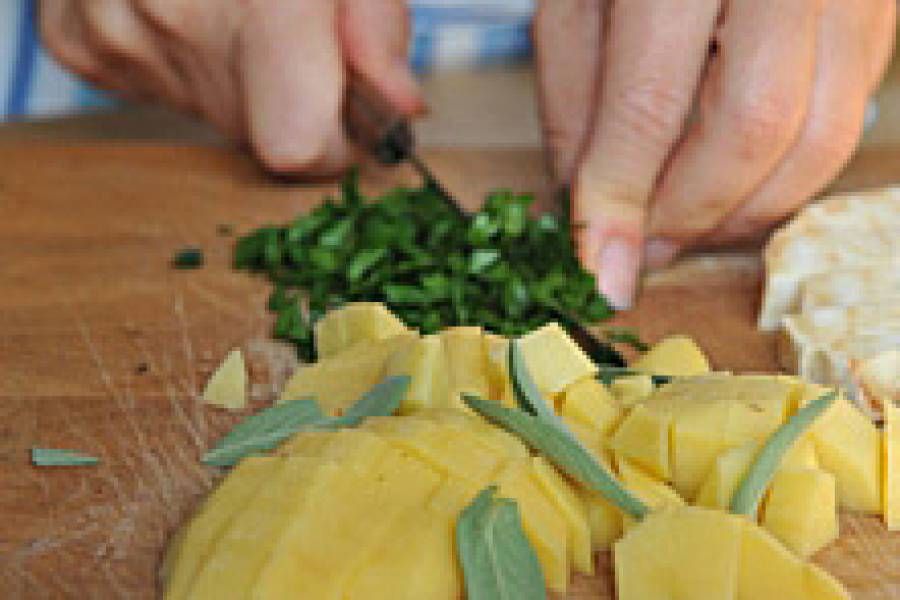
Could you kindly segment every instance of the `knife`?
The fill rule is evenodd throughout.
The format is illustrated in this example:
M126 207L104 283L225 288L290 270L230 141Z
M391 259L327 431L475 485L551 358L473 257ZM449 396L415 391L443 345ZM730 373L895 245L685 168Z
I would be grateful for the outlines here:
M409 120L395 109L382 93L357 73L350 76L343 110L344 125L349 138L383 165L395 165L406 161L418 172L428 186L439 194L452 209L466 219L466 214L459 203L438 180L417 153L414 134ZM623 357L612 345L600 340L581 323L559 312L556 317L582 349L598 364L623 367L627 364Z

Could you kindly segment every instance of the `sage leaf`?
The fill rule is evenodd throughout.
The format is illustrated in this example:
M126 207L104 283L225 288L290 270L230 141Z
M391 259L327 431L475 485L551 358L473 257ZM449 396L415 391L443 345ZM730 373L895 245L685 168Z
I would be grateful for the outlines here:
M598 367L597 378L603 383L608 385L616 379L627 376L646 375L649 374L625 367L607 366L602 365ZM660 386L672 382L673 376L654 374L649 375L654 386Z
M345 427L354 427L359 425L366 417L391 416L398 410L401 402L406 395L410 384L411 378L405 375L387 377L368 391L355 403L346 410L343 415L332 420L333 424Z
M45 467L51 467L92 466L99 464L99 458L87 455L75 450L66 449L31 448L31 461L34 466Z
M219 442L214 448L206 452L202 458L202 463L213 466L232 466L245 456L274 449L277 445L291 435L300 431L303 427L322 422L325 418L317 402L313 398L288 401L266 409L239 422Z
M625 513L639 521L649 512L649 508L622 485L610 472L597 462L590 452L568 432L550 423L541 417L505 407L494 401L487 401L470 394L462 394L463 400L468 406L491 422L504 428L522 439L528 446L542 454L561 470L590 490L598 493Z
M456 526L457 555L463 570L467 600L542 600L546 598L545 582L537 555L523 532L518 505L513 499L496 497L497 486L490 486L479 493L475 498L459 515Z
M530 374L523 354L519 348L516 340L510 340L508 351L509 372L511 376L512 387L518 404L525 412L543 419L557 427L567 430L563 422L545 400Z
M828 408L832 405L837 396L837 391L831 391L810 402L800 409L768 438L758 453L731 499L730 509L733 514L749 516L755 515L764 493L780 464L784 455L798 437Z

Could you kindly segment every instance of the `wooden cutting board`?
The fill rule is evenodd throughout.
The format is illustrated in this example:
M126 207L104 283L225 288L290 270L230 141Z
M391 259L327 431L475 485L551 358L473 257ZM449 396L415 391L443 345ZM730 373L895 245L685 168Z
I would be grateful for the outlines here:
M4 598L152 598L158 593L156 574L165 542L214 482L216 473L198 463L199 455L235 418L197 405L196 396L204 379L228 349L239 345L248 353L257 408L263 405L293 366L290 352L267 340L271 322L265 311L266 282L228 269L232 227L238 234L267 222L282 222L320 199L332 186L273 184L247 160L228 151L209 148L110 146L34 146L0 147L0 594ZM700 258L651 278L636 309L617 318L619 323L635 325L651 340L673 331L694 334L721 370L774 370L773 340L753 330L760 271L752 255L726 258ZM900 598L900 534L888 535L875 518L845 515L841 540L815 558L853 589L855 599ZM454 190L471 201L493 186L511 186L519 190L546 191L541 160L536 151L433 151L429 159ZM29 466L27 452L31 446L76 448L103 458L98 468L36 469ZM875 184L897 169L898 155L863 156L841 185ZM570 598L613 598L608 555L603 554L596 577L576 579ZM174 271L167 266L172 252L188 244L203 246L208 266L198 271ZM409 172L370 172L367 182L373 190L410 178Z

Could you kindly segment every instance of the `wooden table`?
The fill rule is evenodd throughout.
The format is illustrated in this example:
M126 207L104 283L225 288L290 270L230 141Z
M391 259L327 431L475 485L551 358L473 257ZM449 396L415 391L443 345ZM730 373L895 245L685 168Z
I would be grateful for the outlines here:
M232 238L216 232L219 225L231 225L240 233L267 222L281 222L317 201L328 186L288 186L271 182L246 158L222 149L180 146L0 144L0 499L0 589L4 598L149 598L155 594L155 576L163 543L213 482L214 473L198 463L199 454L234 418L199 406L195 397L205 377L230 347L241 346L248 353L256 407L266 403L294 364L289 351L267 339L271 322L264 308L268 284L228 268ZM618 317L621 323L637 325L649 340L671 332L691 332L710 353L718 369L771 370L775 365L771 340L752 327L758 294L759 268L755 257L737 255L723 260L701 257L650 278L636 310ZM845 517L842 541L816 557L865 599L900 597L900 535L888 536L875 518ZM546 190L540 154L532 150L431 151L431 162L465 198L476 199L490 187L509 185L521 190ZM900 171L900 152L871 151L861 154L837 187L872 185L889 181ZM33 446L77 448L103 458L98 468L36 469L27 465L27 450ZM204 247L208 266L198 271L174 271L167 264L174 251L189 243ZM572 598L611 597L609 571L601 569L602 577L574 582ZM371 190L409 179L409 172L370 172L366 184Z

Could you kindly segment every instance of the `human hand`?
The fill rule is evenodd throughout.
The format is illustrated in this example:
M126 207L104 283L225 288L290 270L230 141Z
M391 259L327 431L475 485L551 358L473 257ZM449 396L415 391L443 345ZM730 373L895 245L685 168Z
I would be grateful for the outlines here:
M199 114L232 138L248 142L267 168L280 173L327 174L342 170L352 159L352 150L342 126L340 111L348 70L352 69L381 91L400 112L413 116L425 108L407 61L408 28L406 2L398 0L40 0L40 21L44 42L59 60L92 82L130 96L162 101L183 111Z
M799 208L834 177L850 157L860 135L867 99L881 78L893 48L896 0L687 0L543 0L535 24L542 120L552 168L559 182L572 182L573 218L582 225L575 234L582 263L597 274L599 288L618 308L630 306L641 267L663 267L684 249L758 236Z

